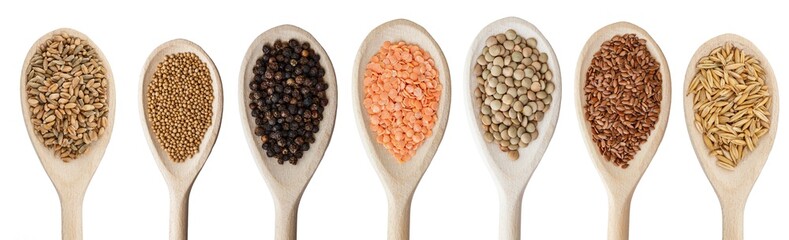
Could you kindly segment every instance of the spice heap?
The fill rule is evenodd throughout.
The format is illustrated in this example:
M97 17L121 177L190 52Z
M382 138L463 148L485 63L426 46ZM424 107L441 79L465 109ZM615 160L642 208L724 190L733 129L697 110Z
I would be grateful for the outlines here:
M381 144L401 163L405 162L415 155L417 149L432 133L432 129L437 119L436 113L442 89L435 63L428 53L417 45L402 42L392 43L386 40L376 54L372 56L366 67L364 75L364 96L363 105L369 115L370 127L376 134L376 141Z
M199 151L199 147L209 126L212 122L213 108L212 104L214 99L211 75L206 63L193 53L178 53L169 55L159 63L146 92L148 119L149 124L155 135L157 141L166 152L171 160L175 162L182 162L191 157Z
M276 158L278 163L282 164L286 161L294 166L316 140L315 135L319 130L319 125L323 117L323 112L329 101L326 95L326 91L329 87L324 79L325 71L319 62L321 57L311 48L309 43L305 42L301 43L294 38L286 42L278 40L272 45L267 44L262 48L263 54L257 61L253 69L254 79L250 82L249 107L251 111L251 115L255 120L254 135L259 136L267 156Z
M483 137L486 142L495 142L513 161L519 158L518 148L525 148L532 141L538 137L537 124L543 119L545 112L552 101L552 94L556 87L552 82L553 74L547 65L548 55L537 50L537 41L533 38L526 39L516 34L514 30L510 29L487 39L481 55L477 59L473 70L478 85L474 92L475 99L480 106L480 118L485 132Z
M585 76L584 96L586 104L584 106L585 117L591 127L592 137L600 152L606 160L624 169L628 167L628 163L640 149L640 145L645 142L658 121L662 96L662 77L660 71L660 63L656 61L647 48L647 43L645 39L638 38L635 34L615 35L611 40L604 42L594 56Z
M103 135L108 124L109 105L108 100L108 85L107 72L96 49L85 40L63 33L54 36L38 47L30 60L30 64L27 70L26 95L29 106L31 122L39 140L47 147L54 150L56 156L67 162L76 158L87 151L90 144Z
M765 72L761 65L759 60L750 55L746 55L741 49L734 47L730 42L717 48L698 61L696 74L689 86L688 95L693 95L693 105L695 126L698 131L703 134L703 140L710 153L717 158L717 165L728 170L732 170L736 167L747 151L753 151L760 137L764 136L769 130L770 125L769 112L771 101L769 90L765 82Z

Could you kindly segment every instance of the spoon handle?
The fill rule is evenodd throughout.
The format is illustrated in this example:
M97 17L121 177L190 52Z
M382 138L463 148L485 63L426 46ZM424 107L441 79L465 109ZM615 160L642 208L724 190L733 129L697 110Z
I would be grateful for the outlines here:
M83 236L82 227L82 208L84 196L84 192L70 192L65 194L60 195L62 215L61 213L62 221L62 240L82 240Z
M170 221L169 240L186 240L188 233L188 211L189 191L182 192L180 191L171 191L170 196Z
M518 192L512 192L502 193L500 196L500 207L499 230L499 240L521 240L521 211L523 195L523 191Z
M278 203L276 207L275 228L275 240L296 240L297 232L297 217L298 213L299 199L293 202Z
M632 197L632 193L625 196L609 196L609 213L608 236L609 240L629 240L629 222L631 201Z
M723 240L742 240L744 237L743 229L745 200L721 199L721 203L723 224Z
M410 213L413 194L407 194L409 195L393 196L389 196L388 219L388 240L408 240L410 237Z

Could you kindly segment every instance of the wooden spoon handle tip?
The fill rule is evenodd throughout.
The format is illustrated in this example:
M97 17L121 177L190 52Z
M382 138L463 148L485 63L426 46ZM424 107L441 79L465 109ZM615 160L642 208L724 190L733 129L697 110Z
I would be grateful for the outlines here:
M410 237L410 223L411 197L404 197L400 198L389 198L388 217L388 240L408 240Z
M742 240L744 237L744 216L745 200L738 200L729 199L725 200L721 200L722 215L723 225L723 240Z
M171 193L170 200L170 228L169 232L170 240L187 240L188 232L188 213L189 191L184 193Z
M296 240L297 232L297 223L298 207L299 203L297 200L295 203L279 204L276 206L275 227L275 240Z
M630 211L631 199L627 198L619 200L611 198L613 199L609 199L609 212L608 235L608 240L629 240L629 223Z
M523 195L522 190L520 193L502 194L500 200L499 235L500 240L521 240L521 211Z
M62 231L62 240L83 240L82 223L82 212L84 193L80 194L69 194L60 196L61 203Z

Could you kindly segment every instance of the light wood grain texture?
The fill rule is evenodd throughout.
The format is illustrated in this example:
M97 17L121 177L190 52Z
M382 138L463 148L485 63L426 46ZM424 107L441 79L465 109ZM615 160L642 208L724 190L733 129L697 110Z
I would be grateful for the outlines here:
M524 190L530 178L537 167L550 142L556 126L560 110L561 100L561 75L558 60L549 42L535 26L525 20L515 17L508 17L496 21L483 28L472 43L467 59L466 76L469 91L465 94L471 108L469 113L478 134L474 134L477 143L486 150L484 156L491 172L497 183L500 201L499 240L515 240L520 239L521 219L521 207ZM534 140L525 148L518 149L520 158L514 161L509 158L507 153L500 150L498 144L485 142L482 135L486 132L482 127L480 116L481 105L474 96L474 92L478 85L472 69L477 65L476 60L482 52L487 38L502 33L510 29L515 30L518 35L525 39L532 38L538 39L537 49L549 56L548 63L549 69L554 73L552 81L555 85L555 90L552 94L553 101L549 106L543 119L537 123L538 138Z
M140 114L146 138L159 168L163 175L168 186L170 197L170 240L186 240L188 233L188 206L189 194L196 178L209 156L216 141L217 136L220 129L223 111L223 94L221 78L214 63L205 51L195 43L182 39L176 39L164 43L153 51L146 61L141 78L140 93ZM151 81L159 63L168 55L184 52L190 52L196 54L207 66L210 72L214 97L212 105L213 111L211 123L202 139L196 154L182 162L173 162L156 138L148 118L147 99L146 94Z
M742 37L734 34L723 34L712 39L701 45L691 59L687 69L683 89L685 117L687 129L697 157L716 193L721 204L723 220L723 240L743 240L743 221L745 204L749 194L767 160L777 132L778 114L779 109L778 88L773 70L767 59L754 44ZM743 53L753 56L760 62L765 71L765 83L768 88L772 98L770 112L770 127L768 133L757 142L754 151L744 155L736 168L732 172L716 165L717 160L713 155L709 154L709 150L703 142L703 134L696 129L694 122L693 95L688 95L688 88L697 71L696 65L701 58L708 55L715 48L723 46L727 43L731 43L735 47L742 49Z
M311 178L319 165L330 142L335 123L337 107L337 86L335 72L331 61L327 53L317 40L307 31L292 25L282 25L268 30L258 36L250 45L242 64L239 82L239 104L243 128L257 165L269 188L274 200L276 210L275 227L275 240L295 240L297 231L297 213L300 200ZM272 45L277 39L286 42L292 38L309 43L311 47L320 57L319 63L325 70L324 79L329 86L326 91L326 97L330 100L323 112L323 119L319 125L319 131L315 134L316 141L310 145L310 149L304 153L295 166L289 163L278 164L276 159L267 157L260 138L254 135L255 121L248 106L249 86L254 77L253 69L257 60L263 55L262 48L265 44Z
M378 174L387 194L389 206L388 240L409 240L410 214L411 201L417 185L430 163L441 142L447 122L449 114L451 98L450 74L445 57L439 46L424 28L413 22L403 19L397 19L383 24L372 30L362 43L355 60L353 75L353 104L361 137L373 165ZM369 116L362 103L365 95L363 82L365 69L372 56L376 54L385 41L397 42L402 41L412 44L416 44L429 53L434 61L439 74L439 80L443 87L441 92L437 114L438 119L433 129L433 134L425 139L412 158L404 163L400 163L380 144L376 142L376 133L369 128Z
M56 188L61 202L62 236L62 240L82 240L82 208L83 200L87 187L103 156L110 139L114 123L115 103L115 97L114 80L109 63L99 47L85 35L73 29L61 28L48 33L35 42L26 56L22 71L20 88L21 103L24 120L31 142L46 172ZM86 152L67 163L57 156L53 150L46 147L38 138L30 117L31 113L29 104L27 100L26 83L32 57L35 53L37 48L53 37L62 33L66 33L86 41L88 45L93 46L106 71L106 78L109 82L107 95L109 107L108 124L104 133L95 141L90 144Z
M629 236L629 223L630 203L636 187L643 174L649 165L663 137L669 117L671 97L671 79L668 64L659 46L646 31L633 24L625 22L619 22L604 27L593 34L585 45L580 55L576 73L576 108L583 138L592 157L593 162L607 187L609 199L609 213L608 240L626 240ZM586 82L586 73L595 54L603 43L617 35L629 34L633 33L638 37L646 40L647 48L651 54L660 65L660 72L662 76L662 99L658 121L645 142L641 145L641 149L629 163L628 169L622 169L614 164L605 160L591 136L591 126L585 118L584 108L586 104L584 89Z

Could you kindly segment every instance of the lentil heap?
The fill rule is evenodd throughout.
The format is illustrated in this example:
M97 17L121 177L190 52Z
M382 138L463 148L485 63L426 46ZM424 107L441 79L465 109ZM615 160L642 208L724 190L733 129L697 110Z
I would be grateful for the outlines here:
M90 144L103 135L108 124L109 105L108 100L108 84L107 71L96 49L85 40L78 37L63 33L55 35L37 48L32 56L27 71L26 93L29 106L31 122L39 140L47 147L53 150L63 161L68 162L87 152Z
M320 55L316 54L307 42L302 43L295 39L285 42L278 40L271 45L267 44L262 47L263 54L257 61L253 69L254 79L250 82L249 107L251 111L251 115L255 120L254 135L259 136L268 157L276 158L279 164L286 162L295 165L298 161L316 140L315 135L319 130L319 125L323 118L323 112L329 101L326 95L326 91L329 86L324 79L325 71L320 64Z
M693 104L695 128L703 135L703 140L711 155L717 157L717 165L728 170L733 170L748 151L753 151L757 144L759 139L769 131L771 96L765 81L765 72L758 59L744 53L741 49L734 47L730 42L717 48L699 60L696 66L697 70L694 78L689 85L688 95L693 95Z
M523 148L538 137L537 125L542 119L552 100L551 94L556 89L552 81L553 75L547 64L548 55L537 50L537 41L533 38L522 38L514 30L510 29L503 33L491 36L486 41L482 53L477 59L473 70L478 85L474 92L475 99L480 106L480 117L484 133L483 137L486 142L495 142L513 161L519 158L518 148Z
M656 61L647 48L647 42L633 34L615 35L601 45L600 50L596 52L586 73L586 82L583 90L586 104L584 106L585 117L591 127L592 138L599 150L606 160L624 169L628 167L628 163L640 149L640 145L645 142L658 121L662 96L662 77L660 71L660 63Z
M170 159L175 162L182 162L191 157L199 151L199 147L206 132L212 121L214 96L210 71L206 64L196 54L189 52L183 52L165 56L165 59L158 63L156 70L148 86L146 94L148 115L147 116L148 122L154 133L157 141L167 153Z
M376 54L372 56L366 67L364 75L364 97L363 104L369 116L371 129L376 133L376 141L381 144L401 163L405 162L415 155L417 149L426 139L432 135L432 129L437 119L436 112L438 108L442 87L435 64L429 53L415 44L409 44L401 41L396 43L385 41Z

